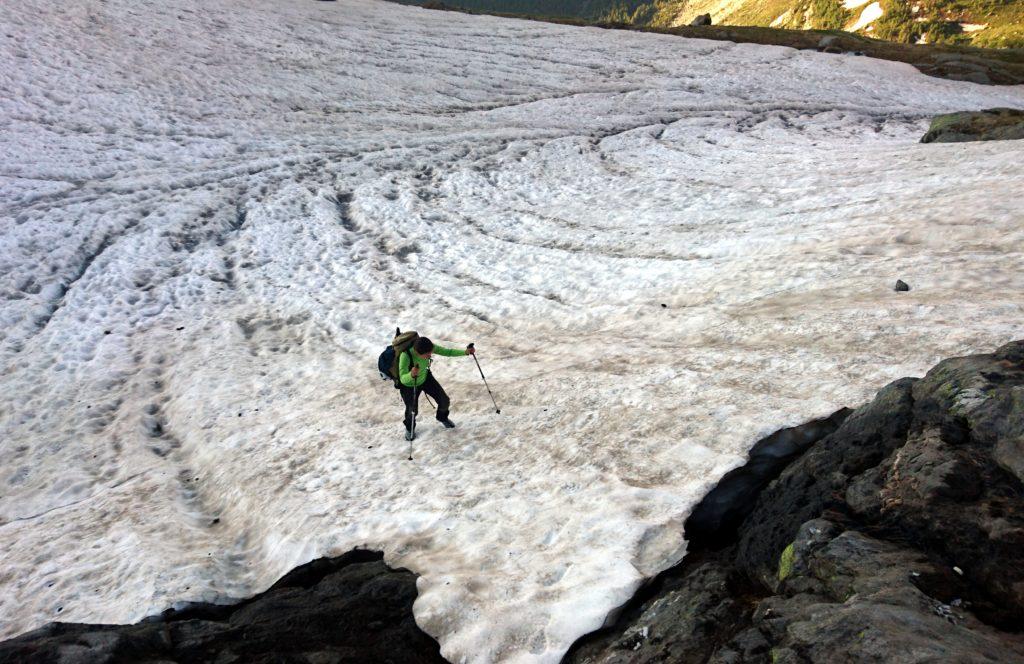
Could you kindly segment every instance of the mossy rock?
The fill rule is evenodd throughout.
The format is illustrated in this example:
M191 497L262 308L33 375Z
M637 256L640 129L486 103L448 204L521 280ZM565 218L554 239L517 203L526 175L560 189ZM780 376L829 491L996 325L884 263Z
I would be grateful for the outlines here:
M962 142L971 141L1024 139L1024 111L1010 108L997 108L974 112L961 112L937 116L932 122L928 131L921 139L921 143L942 142Z

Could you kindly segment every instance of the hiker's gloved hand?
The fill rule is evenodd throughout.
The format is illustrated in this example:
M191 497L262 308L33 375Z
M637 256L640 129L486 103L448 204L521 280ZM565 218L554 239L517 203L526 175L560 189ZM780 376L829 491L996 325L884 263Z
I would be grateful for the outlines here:
M471 355L475 355L475 348L471 343L467 348L466 350L467 354Z
M414 366L410 371L410 375L414 378L418 376L419 371L419 367L418 366Z

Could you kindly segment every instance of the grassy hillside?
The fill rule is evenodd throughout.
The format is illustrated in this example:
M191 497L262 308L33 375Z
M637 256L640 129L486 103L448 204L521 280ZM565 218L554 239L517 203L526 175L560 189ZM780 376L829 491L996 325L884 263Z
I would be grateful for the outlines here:
M715 25L752 26L797 29L842 30L894 42L969 45L987 48L1024 48L1024 0L444 0L444 6L475 11L547 18L568 18L600 23L625 24L641 27L668 28L688 25L697 15L710 14ZM404 3L425 6L440 6L439 0L397 0Z
M655 27L669 27L688 24L699 14L710 13L715 24L767 26L796 29L847 30L886 40L907 43L932 43L967 44L990 48L1024 48L1024 0L652 0L635 8L625 17L626 6L609 12L606 18Z

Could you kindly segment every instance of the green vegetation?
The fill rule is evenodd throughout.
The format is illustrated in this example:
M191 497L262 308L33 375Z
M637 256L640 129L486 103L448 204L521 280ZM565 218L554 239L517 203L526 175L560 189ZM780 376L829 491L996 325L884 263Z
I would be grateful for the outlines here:
M769 26L777 19L793 7L794 0L762 0L756 2L752 1L741 4L724 22L730 24L756 26Z
M780 581L782 581L792 574L793 566L795 557L794 548L794 543L791 543L785 548L780 557L778 568L778 577Z
M854 19L852 14L844 8L840 0L799 0L788 9L789 13L786 20L781 23L780 27L796 29L809 29L840 30Z
M1024 48L1024 3L1019 0L933 0L926 5L928 18L943 19L960 23L967 23L988 26L984 29L974 32L960 34L960 40L978 46L993 48Z
M850 12L843 7L842 3L838 0L811 0L810 5L813 24L807 27L830 30L840 30L851 21L852 17Z
M1018 24L987 30L979 34L971 40L971 44L985 48L1003 48L1024 49L1024 28Z
M920 36L921 24L915 22L915 17L908 3L904 0L882 0L881 5L884 12L882 17L874 23L874 36L881 39L904 43L915 43Z
M634 25L665 27L669 26L674 18L679 7L673 2L665 2L658 0L643 2L638 3L620 4L605 13L598 18L599 22L612 23L620 23Z

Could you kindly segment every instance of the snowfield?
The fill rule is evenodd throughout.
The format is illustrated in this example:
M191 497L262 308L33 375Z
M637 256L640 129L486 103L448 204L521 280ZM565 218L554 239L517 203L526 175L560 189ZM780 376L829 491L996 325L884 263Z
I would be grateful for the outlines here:
M918 145L930 115L946 111L1024 105L1024 91L928 78L906 65L857 57L434 12L373 1L21 0L0 4L0 632L6 638L52 621L131 622L185 601L225 601L259 592L297 564L360 547L383 549L388 563L420 573L416 618L453 662L556 662L577 637L599 626L643 581L683 556L682 523L695 502L765 434L863 401L892 378L920 373L942 357L984 351L1024 334L1024 216L1020 142ZM375 360L398 324L455 347L473 341L503 413L496 416L471 358L437 358L433 369L453 399L454 431L440 429L424 400L413 463L406 460L399 394L376 376ZM893 293L897 277L914 290Z

